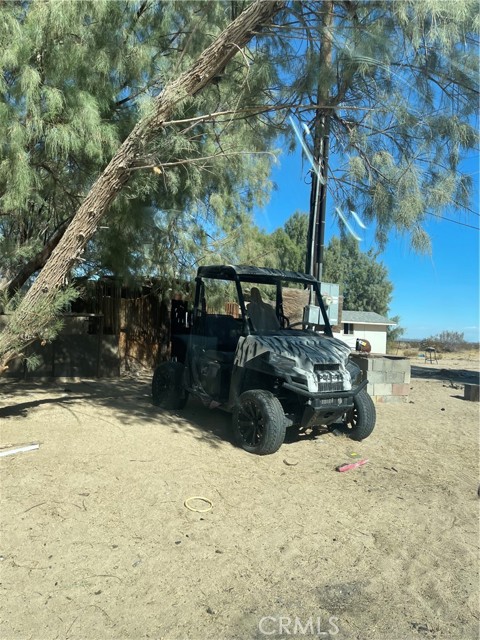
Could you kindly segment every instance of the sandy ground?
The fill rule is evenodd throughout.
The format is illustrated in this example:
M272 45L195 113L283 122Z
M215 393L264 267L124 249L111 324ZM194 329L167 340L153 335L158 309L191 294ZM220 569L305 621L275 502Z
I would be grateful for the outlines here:
M228 416L191 402L179 413L160 412L150 404L148 378L49 384L4 381L0 382L0 445L40 442L40 450L0 459L1 489L0 585L1 639L227 639L273 638L294 636L351 639L478 638L478 466L479 404L463 400L463 383L478 366L475 361L451 360L428 366L415 360L409 403L378 406L377 426L371 437L360 444L326 433L313 438L293 439L271 457L252 456L231 445ZM334 469L354 452L370 460L364 467L342 474ZM206 513L191 512L183 504L191 496L205 496L214 506Z

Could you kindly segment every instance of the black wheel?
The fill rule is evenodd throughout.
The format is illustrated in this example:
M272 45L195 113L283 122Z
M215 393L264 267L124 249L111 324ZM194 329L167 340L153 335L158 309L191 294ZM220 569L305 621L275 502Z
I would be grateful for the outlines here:
M187 394L183 388L183 377L184 365L177 362L164 362L158 366L155 370L152 381L152 396L153 404L163 409L181 409L185 406L187 399Z
M254 454L263 455L275 453L280 447L285 439L286 427L286 421L283 409L279 401L271 392L262 390L252 390L244 392L240 397L233 415L233 426L237 443L246 451Z
M364 388L354 398L354 407L344 416L344 429L346 434L353 440L360 441L368 437L372 432L375 426L376 420L376 412L374 404L371 398Z

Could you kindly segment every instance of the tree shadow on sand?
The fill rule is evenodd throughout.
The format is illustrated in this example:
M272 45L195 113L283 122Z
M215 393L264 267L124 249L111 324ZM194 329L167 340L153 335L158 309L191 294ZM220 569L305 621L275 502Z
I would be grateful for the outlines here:
M83 414L78 403L85 403L93 409L100 408L107 409L113 421L117 421L119 426L135 428L140 421L152 424L153 429L156 425L166 426L174 432L189 432L196 438L206 441L214 448L232 443L231 416L223 411L208 409L197 400L190 398L183 411L170 411L162 410L153 405L151 397L151 377L135 378L96 379L65 383L30 381L8 381L0 387L0 391L8 395L8 405L1 406L2 398L0 394L0 418L27 417L31 411L42 405L68 405L74 414L76 404L79 415ZM21 396L22 400L30 394L38 397L30 401L14 403L15 395ZM95 416L101 422L106 420L102 417Z
M79 399L84 399L85 396L76 396L70 397L71 396L63 398L47 398L5 406L0 408L0 419L4 418L19 417L28 417L28 411L41 405L54 403L61 404L67 404Z
M432 379L455 382L462 384L479 384L480 379L480 375L478 371L474 371L463 369L448 369L437 367L411 365L411 374L412 378L423 379Z
M76 416L88 416L83 407L87 406L92 418L100 425L104 422L109 422L122 428L138 428L139 422L149 425L154 429L159 427L168 429L174 433L188 433L196 439L206 442L213 448L235 446L230 414L219 409L208 409L197 398L190 398L182 411L172 411L162 410L153 405L151 395L151 377L144 376L140 378L93 379L63 383L52 381L47 382L33 381L10 381L0 386L0 418L25 418L38 407L50 404L63 406ZM292 445L305 440L315 440L328 434L332 430L325 427L307 431L291 428L287 429L285 445ZM2 407L2 391L8 394L8 405ZM29 401L22 401L30 395L35 398ZM97 412L101 408L107 410L108 414ZM19 398L19 402L15 403L16 394Z

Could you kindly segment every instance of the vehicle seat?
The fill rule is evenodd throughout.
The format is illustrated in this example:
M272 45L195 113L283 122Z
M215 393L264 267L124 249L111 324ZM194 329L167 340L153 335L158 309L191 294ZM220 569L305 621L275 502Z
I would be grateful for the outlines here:
M273 308L270 304L263 302L259 289L256 287L252 287L250 293L251 300L247 308L248 313L253 323L255 329L260 332L273 331L280 328L280 323Z

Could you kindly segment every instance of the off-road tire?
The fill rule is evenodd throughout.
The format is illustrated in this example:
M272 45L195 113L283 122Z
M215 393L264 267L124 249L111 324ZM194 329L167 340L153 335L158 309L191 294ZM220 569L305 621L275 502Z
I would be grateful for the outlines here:
M188 396L183 387L183 379L184 365L178 362L164 362L158 366L155 370L152 381L152 398L153 404L163 409L177 410L181 409L185 406Z
M263 390L248 390L241 395L233 414L232 421L236 443L247 452L259 455L266 455L275 453L284 442L286 430L286 421L283 409L279 401L271 392Z
M375 426L376 420L376 413L375 406L370 396L364 388L354 398L354 407L346 415L344 419L344 425L345 433L352 439L358 441L366 439L372 432Z

